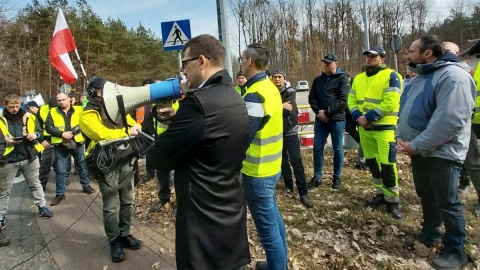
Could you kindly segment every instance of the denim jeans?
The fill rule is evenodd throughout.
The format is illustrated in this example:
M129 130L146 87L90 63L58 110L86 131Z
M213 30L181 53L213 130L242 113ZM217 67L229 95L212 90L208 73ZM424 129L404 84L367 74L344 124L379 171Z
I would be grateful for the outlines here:
M74 158L74 162L79 174L80 182L83 188L89 186L89 180L87 168L86 164L84 161L85 150L84 149L84 145L71 150L64 148L60 145L56 145L54 150L56 171L56 195L62 195L65 193L65 189L66 181L69 175L68 168L68 163L71 163L70 155Z
M287 259L287 247L285 227L284 223L277 206L275 194L275 186L280 176L280 172L274 176L262 178L251 177L243 174L243 181L244 195L257 231L258 236L262 244L266 254L267 259L268 269L273 270L279 270L286 269Z
M322 181L322 174L324 162L324 152L325 142L329 134L331 137L334 155L334 173L333 177L340 180L342 171L344 158L343 140L345 124L345 121L334 121L330 120L326 123L316 118L314 128L314 141L313 150L314 172L314 181Z
M461 164L457 162L445 159L432 157L423 157L419 155L411 156L413 176L416 192L421 200L423 215L422 229L419 236L422 240L431 241L441 239L440 228L443 221L446 233L443 238L445 250L451 252L463 252L464 248L466 231L465 226L465 220L463 211L463 207L459 199L458 192L458 179L461 168Z
M99 187L102 195L103 207L103 217L104 229L109 242L113 242L118 236L126 236L130 234L131 218L132 218L134 197L133 186L133 174L129 174L133 169L133 165L128 164L120 168L105 175L105 180L99 180ZM130 183L118 190L112 187L111 185L115 186L124 181L129 181Z
M27 183L32 193L34 202L38 207L44 207L46 204L44 193L41 185L39 179L39 168L40 166L38 158L33 159L32 161L26 160L14 163L8 163L4 165L6 166L0 168L0 220L4 220L8 207L9 197L13 184L15 175L19 169L24 176Z
M308 194L306 186L306 180L304 168L303 163L300 152L300 145L299 141L298 134L294 135L284 136L283 139L282 165L281 166L282 173L285 185L285 187L289 189L293 189L293 182L292 171L291 167L293 167L293 171L295 176L296 184L300 197Z

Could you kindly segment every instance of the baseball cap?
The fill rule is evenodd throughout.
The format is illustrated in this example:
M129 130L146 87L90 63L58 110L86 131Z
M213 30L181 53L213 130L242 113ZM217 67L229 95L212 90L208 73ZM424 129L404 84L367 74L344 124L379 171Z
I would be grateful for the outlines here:
M379 55L383 58L385 58L385 54L386 54L385 50L380 46L376 46L372 47L368 50L363 52L363 55L367 55L365 54L370 53L374 55Z
M335 54L331 53L327 54L326 54L324 58L323 57L322 62L332 63L333 62L338 62L339 59L338 58Z

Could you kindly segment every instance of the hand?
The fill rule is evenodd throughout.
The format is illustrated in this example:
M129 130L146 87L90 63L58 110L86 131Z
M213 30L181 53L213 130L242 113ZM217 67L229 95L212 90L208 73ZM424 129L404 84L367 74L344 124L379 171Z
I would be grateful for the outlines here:
M363 116L360 116L357 120L357 122L360 126L365 127L368 123L368 121L365 116L361 115Z
M26 138L30 141L36 140L38 138L36 134L34 133L29 133L31 134L27 134Z
M410 143L411 142L404 142L401 140L397 140L397 150L406 154L409 156L412 156L418 154L418 152L413 149Z
M139 132L137 131L141 130L141 127L139 125L135 124L132 128L131 126L130 133L130 135L133 136L138 136L139 134Z
M62 139L67 140L69 140L73 138L73 132L71 131L65 131L67 132L63 132L62 135Z
M284 109L285 109L291 112L293 108L293 107L290 103L290 101L286 102L285 102L282 104Z
M163 107L157 106L157 116L161 118L171 117L175 115L176 113L175 109L171 107Z
M6 145L9 146L14 146L19 144L23 141L20 140L16 141L12 139L14 138L7 138L6 141Z
M42 143L41 142L42 146L46 149L50 147L50 145L48 141L46 140L45 139Z
M329 118L326 115L324 111L325 110L320 110L318 114L317 113L317 118L322 121L324 122L328 122Z

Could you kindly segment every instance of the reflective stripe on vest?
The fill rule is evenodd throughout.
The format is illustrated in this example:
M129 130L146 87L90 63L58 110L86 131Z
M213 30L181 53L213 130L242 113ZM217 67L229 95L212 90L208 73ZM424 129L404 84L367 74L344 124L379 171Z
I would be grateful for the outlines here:
M0 129L1 131L4 135L5 139L8 139L12 138L12 137L9 132L6 124L4 121L4 119L0 119ZM5 156L11 152L13 151L14 147L13 145L9 145L11 146L6 146L5 151L3 155L4 156Z
M142 124L144 122L145 114L145 106L143 106L136 109L135 119L136 117L136 122L140 124Z
M269 80L263 80L255 83L247 89L246 95L252 93L257 93L264 98L264 103L261 104L264 110L266 115L270 116L269 120L262 129L257 132L252 142L247 150L246 157L243 163L242 173L252 177L267 177L275 175L280 171L281 165L283 142L283 111L281 98L277 87Z
M389 69L383 69L376 74L370 77L364 72L355 77L353 86L355 89L350 91L350 95L356 95L358 110L364 115L368 112L372 110L376 111L381 117L379 120L372 122L373 125L396 125L398 121L398 115L400 106L399 102L401 90L394 87L390 87L390 77L393 70ZM383 111L378 107L384 100L386 95L393 96L394 104L392 104L392 111L388 112ZM401 75L397 74L401 82Z
M63 132L65 132L65 123L63 113L63 112L58 111L61 109L57 108L52 108L50 111L51 116L53 121L53 125L58 129ZM73 114L71 115L70 124L70 125L72 129L75 127L79 126L80 118L81 113L82 115L83 108L80 106L73 106L74 110ZM84 138L81 132L80 132L74 136L74 140L79 143L83 143L84 142ZM59 144L63 142L62 138L58 137L52 136L52 144Z
M36 124L37 118L36 120L36 115L34 114L27 113L26 116L27 116L26 121L26 133L28 134L23 134L24 136L31 133L35 133L36 131ZM36 150L39 153L45 150L45 149L41 143L37 140L34 140L33 143L34 143L34 147Z

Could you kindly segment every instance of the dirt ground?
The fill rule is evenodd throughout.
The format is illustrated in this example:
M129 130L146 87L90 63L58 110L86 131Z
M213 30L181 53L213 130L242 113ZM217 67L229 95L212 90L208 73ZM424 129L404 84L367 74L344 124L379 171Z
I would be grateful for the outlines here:
M398 154L399 183L401 195L400 206L405 218L397 221L388 215L383 208L374 210L363 207L365 200L376 194L368 172L354 169L356 150L346 150L343 172L343 189L339 191L330 188L333 169L331 152L326 152L323 180L323 186L308 192L315 208L307 209L301 204L297 192L287 192L281 178L277 185L277 203L286 225L289 253L289 269L432 269L428 264L438 251L417 243L414 250L408 250L404 245L404 240L415 237L420 227L421 217L421 204L415 193L408 157ZM175 195L172 187L172 202L156 213L147 213L152 204L158 202L156 180L137 186L136 217L144 222L155 223L174 234L174 222ZM477 203L477 195L472 187L469 194L461 195L467 223L467 252L471 261L464 269L480 269L480 232L479 219L474 217L473 212ZM245 269L253 269L256 261L265 259L265 255L257 236L250 214L247 222L252 263ZM313 171L312 167L313 163L311 151L303 149L302 154L308 180L312 177ZM165 252L174 253L174 249Z

